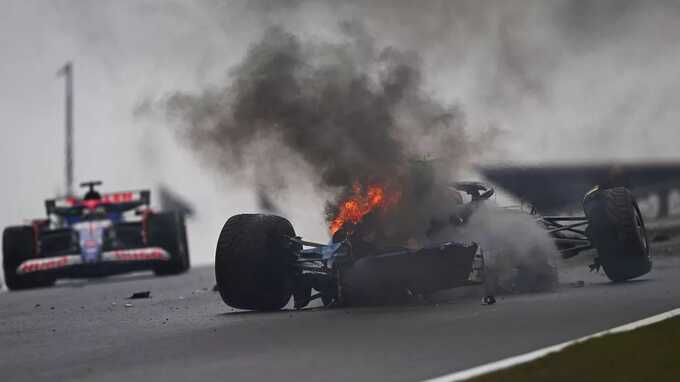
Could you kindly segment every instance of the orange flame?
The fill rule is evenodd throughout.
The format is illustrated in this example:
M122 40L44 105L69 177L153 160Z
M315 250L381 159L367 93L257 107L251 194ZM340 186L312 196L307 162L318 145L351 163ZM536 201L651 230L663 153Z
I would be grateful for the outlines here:
M332 221L330 225L330 231L331 235L335 234L344 225L349 222L356 224L361 221L364 216L377 208L385 208L397 203L402 195L399 192L387 193L384 187L377 185L369 185L364 194L361 186L357 181L352 188L352 195L343 202L337 215Z

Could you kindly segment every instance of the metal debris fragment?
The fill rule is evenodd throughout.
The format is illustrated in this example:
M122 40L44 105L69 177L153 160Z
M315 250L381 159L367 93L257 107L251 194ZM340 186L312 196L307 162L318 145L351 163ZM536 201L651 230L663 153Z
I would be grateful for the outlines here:
M151 292L149 291L142 291L140 292L136 292L134 293L129 297L126 299L142 299L151 298Z

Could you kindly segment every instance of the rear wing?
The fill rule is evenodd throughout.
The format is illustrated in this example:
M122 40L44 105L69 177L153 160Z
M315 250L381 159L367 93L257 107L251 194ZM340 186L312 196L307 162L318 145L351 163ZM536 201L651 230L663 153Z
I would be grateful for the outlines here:
M140 191L127 191L103 194L100 199L83 199L72 197L66 197L46 200L45 204L47 215L72 216L81 215L84 210L93 210L101 208L108 212L116 212L121 213L143 206L150 206L150 190L142 190Z

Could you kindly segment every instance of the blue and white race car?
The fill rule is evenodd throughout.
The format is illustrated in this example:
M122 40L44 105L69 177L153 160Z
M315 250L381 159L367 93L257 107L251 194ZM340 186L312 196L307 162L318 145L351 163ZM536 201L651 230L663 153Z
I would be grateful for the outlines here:
M73 278L106 276L118 273L140 270L151 270L158 275L177 274L188 271L190 264L184 216L178 211L156 212L150 208L150 192L146 190L101 194L94 188L102 183L95 181L80 184L88 189L83 198L70 197L46 200L47 219L38 219L27 225L7 227L3 233L3 265L6 285L12 290L51 286L58 278L65 277Z

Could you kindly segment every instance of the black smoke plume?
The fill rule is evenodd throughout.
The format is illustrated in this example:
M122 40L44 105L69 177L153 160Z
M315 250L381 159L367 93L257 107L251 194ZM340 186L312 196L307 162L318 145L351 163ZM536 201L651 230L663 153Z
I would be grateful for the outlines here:
M396 188L409 188L422 177L412 164L426 158L435 158L450 169L457 169L467 156L470 143L464 132L464 116L459 107L439 103L424 91L420 59L417 54L392 47L378 48L359 23L345 23L340 26L342 41L331 43L305 41L279 27L267 29L260 41L252 45L242 62L232 70L227 84L196 94L176 93L169 97L166 106L169 113L180 122L177 126L178 132L202 158L221 171L234 172L248 166L256 166L258 199L267 203L266 209L274 209L269 195L261 195L266 190L281 189L281 184L285 185L285 173L299 161L309 167L319 186L336 192L341 199L355 183L366 185L374 183L387 184ZM338 201L333 199L326 210L330 218ZM406 197L402 207L414 212L418 206L409 204ZM427 187L434 182L428 178Z

